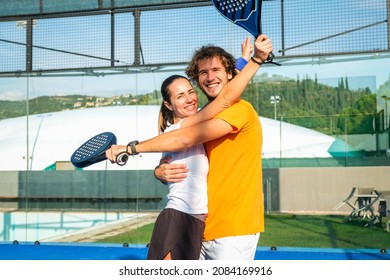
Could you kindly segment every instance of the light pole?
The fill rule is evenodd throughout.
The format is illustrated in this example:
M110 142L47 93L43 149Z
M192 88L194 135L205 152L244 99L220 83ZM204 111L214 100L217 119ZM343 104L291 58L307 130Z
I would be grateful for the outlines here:
M387 129L387 136L388 140L387 142L388 145L385 153L390 155L390 134L389 123L389 119L387 107L387 101L390 100L390 96L384 95L381 97L384 99L385 103L385 123L384 121L385 128L384 128L386 132Z
M277 115L277 113L276 104L279 103L280 99L280 96L276 95L272 95L271 97L270 95L270 100L271 104L274 104L274 118L276 121Z
M384 111L385 118L384 125L385 127L383 128L387 129L389 125L389 119L387 107L387 101L390 100L390 96L383 95L382 98L384 99L385 103L385 113Z

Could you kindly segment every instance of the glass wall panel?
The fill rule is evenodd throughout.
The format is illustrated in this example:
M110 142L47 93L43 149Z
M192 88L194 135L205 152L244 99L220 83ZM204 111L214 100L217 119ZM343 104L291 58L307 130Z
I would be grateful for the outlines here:
M71 154L79 145L100 132L109 131L116 135L119 143L125 144L132 140L144 140L157 135L157 119L161 100L159 88L165 78L174 73L183 74L184 66L171 71L110 75L70 75L66 72L49 77L40 76L1 78L1 153L0 168L1 184L0 207L2 211L2 240L10 241L16 239L21 241L56 240L66 234L103 223L115 223L119 220L139 219L147 213L154 215L164 207L167 189L153 178L153 170L159 161L161 154L144 154L134 157L123 167L105 161L79 170L69 163ZM324 64L271 67L263 67L248 87L243 97L251 102L259 114L263 128L263 164L265 169L292 167L316 167L387 166L389 151L389 122L388 101L390 94L388 66L390 60L376 58L360 60L345 56L344 61Z

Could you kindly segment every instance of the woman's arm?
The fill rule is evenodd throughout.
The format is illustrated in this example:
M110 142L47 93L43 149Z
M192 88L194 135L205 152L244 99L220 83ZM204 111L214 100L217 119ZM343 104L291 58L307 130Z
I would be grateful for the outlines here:
M246 40L241 44L242 53L241 57L237 59L235 67L236 67L237 74L238 73L245 67L250 59L251 56L254 49L252 44L251 43L251 37L248 36Z
M216 98L196 114L188 117L182 123L181 127L188 127L212 118L238 100L244 91L249 82L259 69L262 62L266 60L269 54L272 50L272 46L270 41L266 35L260 35L255 42L255 51L253 59L249 59L248 63L240 73L223 87L223 88Z
M131 154L160 152L174 152L183 150L197 144L199 144L219 138L234 131L231 125L223 120L219 119L211 119L190 127L178 129L164 133L144 141L140 141L134 148L136 153L133 153L133 151L129 145L112 145L105 153L108 159L113 163L115 163L119 154L124 152Z

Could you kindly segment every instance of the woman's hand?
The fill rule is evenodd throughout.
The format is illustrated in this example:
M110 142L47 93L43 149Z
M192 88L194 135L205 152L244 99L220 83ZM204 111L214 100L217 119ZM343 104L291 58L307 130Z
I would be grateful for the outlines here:
M112 145L105 153L108 160L110 160L111 163L116 163L118 155L123 152L127 152L127 146L125 145Z
M244 42L243 42L241 46L242 50L242 55L241 57L245 59L247 61L249 61L251 57L252 53L254 49L254 47L252 43L251 42L251 38L248 36Z

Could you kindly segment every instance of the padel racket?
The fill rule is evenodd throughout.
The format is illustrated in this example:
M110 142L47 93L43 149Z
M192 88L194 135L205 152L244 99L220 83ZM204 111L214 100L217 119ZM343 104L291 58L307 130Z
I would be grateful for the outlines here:
M233 23L243 28L253 35L256 38L262 34L261 21L261 12L262 0L212 0L214 6L220 13L220 14ZM267 59L264 63L271 63L275 64L280 65L280 64L273 62L275 55L271 52Z
M113 133L109 132L103 132L93 137L80 146L71 156L71 161L74 166L79 168L83 168L99 162L103 161L107 159L105 152L113 145L117 144L117 138ZM127 154L126 156L122 155L123 156L117 158L117 164L122 165L126 164L128 158Z

